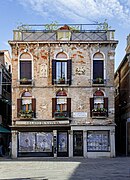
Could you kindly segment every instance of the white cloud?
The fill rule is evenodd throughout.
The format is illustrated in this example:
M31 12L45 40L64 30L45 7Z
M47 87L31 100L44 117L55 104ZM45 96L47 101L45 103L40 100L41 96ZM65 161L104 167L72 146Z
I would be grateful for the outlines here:
M42 16L51 20L68 19L74 22L80 21L81 22L86 22L92 20L105 19L105 18L109 20L116 20L120 23L130 23L130 0L18 0L21 4L22 5L28 8L30 8L37 13Z

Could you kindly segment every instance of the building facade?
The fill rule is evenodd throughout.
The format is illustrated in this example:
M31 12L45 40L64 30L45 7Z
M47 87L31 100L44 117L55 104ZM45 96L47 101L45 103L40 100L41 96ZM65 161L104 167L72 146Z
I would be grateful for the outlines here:
M11 59L10 54L8 50L0 50L0 145L4 146L2 147L3 155L7 152L9 143L11 137L11 133L9 125L10 127L11 123Z
M114 30L89 30L87 25L58 25L55 27L48 28L47 25L38 27L34 26L26 28L23 24L19 29L14 31L14 39L8 42L10 43L12 50L12 135L12 157L15 158L19 156L39 156L60 157L64 156L69 157L79 156L88 157L100 157L104 156L111 157L115 157L115 134L114 111L114 58L117 42L114 38Z
M116 127L116 149L117 155L130 155L130 34L127 38L127 41L126 54L123 59L121 63L115 73L115 86L116 90L115 99L115 121L117 126Z

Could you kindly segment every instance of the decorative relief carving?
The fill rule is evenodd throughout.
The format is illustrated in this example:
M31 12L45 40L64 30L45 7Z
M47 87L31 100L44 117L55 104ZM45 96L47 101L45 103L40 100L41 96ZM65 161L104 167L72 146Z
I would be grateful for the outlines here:
M40 77L47 77L47 65L45 64L41 64L40 67Z
M78 75L85 75L85 71L84 67L77 67L75 71L75 74Z

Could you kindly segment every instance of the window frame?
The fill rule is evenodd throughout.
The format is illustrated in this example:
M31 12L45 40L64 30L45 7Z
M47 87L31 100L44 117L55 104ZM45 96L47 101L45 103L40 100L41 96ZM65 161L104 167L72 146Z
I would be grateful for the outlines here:
M20 85L32 85L34 75L33 64L33 57L31 53L29 52L21 52L23 53L19 54L18 61L18 80L20 83ZM21 68L20 70L21 66L20 68L21 64L22 61L30 61L31 63L31 74L30 72L31 79L25 78L27 77L23 78L25 77L21 78L21 70ZM24 54L28 54L30 56L30 60L29 58L22 58L20 57Z
M96 53L93 54L91 60L92 58L92 69L91 67L92 71L91 74L92 80L92 84L96 84L100 85L101 84L105 84L106 82L106 63L105 56L103 52L96 52ZM103 77L96 77L98 78L94 79L94 60L95 62L98 61L103 61L103 66L102 71ZM97 53L98 53L102 56L100 57L93 57L96 56Z

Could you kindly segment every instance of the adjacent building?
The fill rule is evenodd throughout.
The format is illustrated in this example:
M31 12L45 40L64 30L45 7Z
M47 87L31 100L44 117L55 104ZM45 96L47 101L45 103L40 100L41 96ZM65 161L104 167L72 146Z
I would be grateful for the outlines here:
M11 123L11 59L10 54L8 50L0 50L0 145L1 143L3 147L2 149L4 155L7 152L9 143L11 137L11 133L9 125L10 127Z
M115 86L116 90L115 95L115 121L117 126L116 127L116 149L117 155L130 155L130 34L127 38L127 42L126 53L123 59L115 73Z
M73 157L77 156L86 157L101 157L105 156L110 157L115 157L115 133L114 110L114 67L115 49L118 42L114 38L114 30L96 30L97 25L91 30L89 29L89 25L77 24L79 25L53 25L29 26L23 25L16 30L14 30L14 38L9 43L12 49L12 157L15 158L19 156L32 156L65 157Z

